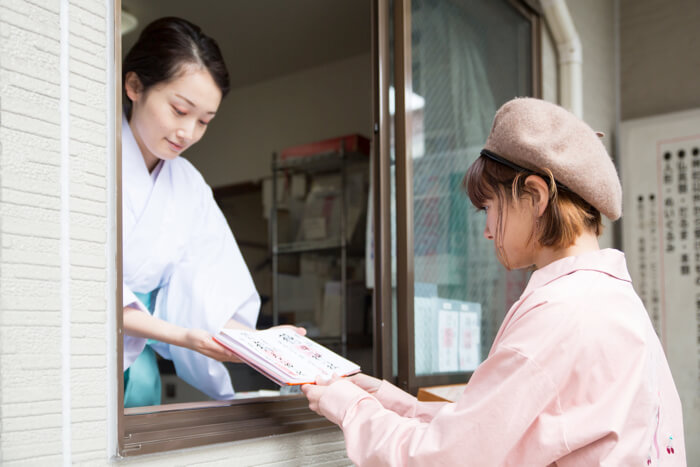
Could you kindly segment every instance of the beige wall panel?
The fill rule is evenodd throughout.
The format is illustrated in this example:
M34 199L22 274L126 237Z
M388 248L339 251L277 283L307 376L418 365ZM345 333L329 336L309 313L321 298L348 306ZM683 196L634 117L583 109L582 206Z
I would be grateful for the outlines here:
M621 94L621 118L625 120L662 114L700 107L700 35L697 28L700 23L700 2L696 0L620 0Z

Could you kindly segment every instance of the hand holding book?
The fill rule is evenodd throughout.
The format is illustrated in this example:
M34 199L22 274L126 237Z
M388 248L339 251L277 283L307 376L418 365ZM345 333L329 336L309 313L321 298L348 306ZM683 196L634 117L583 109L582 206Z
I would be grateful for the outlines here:
M360 372L359 366L289 328L277 327L262 331L252 331L236 329L222 329L214 339L219 343L232 351L243 361L280 385L294 385L314 383L319 378L328 379L333 375L346 376Z

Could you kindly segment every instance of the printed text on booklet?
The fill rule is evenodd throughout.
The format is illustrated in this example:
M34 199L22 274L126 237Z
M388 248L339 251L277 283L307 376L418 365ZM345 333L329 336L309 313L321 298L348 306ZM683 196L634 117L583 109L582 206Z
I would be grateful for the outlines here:
M360 367L325 347L289 329L274 328L262 331L249 331L234 329L222 329L214 339L231 350L245 362L267 377L281 385L296 385L310 383L314 383L318 377L326 379L335 374L339 376L346 376L354 374L360 371Z

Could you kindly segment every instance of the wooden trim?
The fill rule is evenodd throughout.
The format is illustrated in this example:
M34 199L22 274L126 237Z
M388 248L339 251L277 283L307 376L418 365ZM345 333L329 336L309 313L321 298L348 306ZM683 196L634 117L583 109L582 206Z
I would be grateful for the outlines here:
M539 16L541 17L544 14L539 0L519 0Z
M543 93L542 52L542 39L541 35L542 19L538 14L532 14L530 20L531 20L532 36L532 87L533 85L532 93L533 97L541 98Z
M454 373L448 373L416 376L415 381L418 387L436 386L454 384L467 383L474 372L456 372Z
M113 32L114 50L115 89L113 90L115 102L115 121L116 125L115 138L115 150L116 160L115 164L116 176L116 248L116 279L115 316L107 319L116 319L117 379L118 392L116 412L117 416L117 425L118 447L119 454L123 453L123 443L125 431L124 408L123 348L123 261L122 216L122 147L121 143L122 123L122 50L121 27L121 0L114 0L113 8L114 28Z
M217 202L221 199L226 197L257 192L262 190L262 183L258 181L254 182L243 182L216 187L212 189L213 195Z
M114 0L114 43L116 119L115 147L116 161L116 223L116 263L117 267L116 292L116 316L107 318L116 320L117 338L118 403L117 412L118 456L126 457L163 452L218 443L266 437L273 435L331 428L332 423L310 411L305 397L291 396L225 401L215 401L187 404L177 404L124 410L123 363L123 308L122 286L123 282L122 203L121 123L122 119L121 48L120 20L121 14L121 0ZM235 188L224 187L213 191L225 195L248 191L248 185ZM388 332L388 348L391 348L391 327ZM387 226L384 235L390 235L390 230ZM389 275L389 298L391 291ZM388 312L390 317L391 309L389 305Z
M471 373L456 373L425 375L419 376L415 375L414 280L413 203L411 141L412 130L410 122L410 109L405 109L405 96L409 95L412 89L411 30L411 11L410 0L396 0L394 29L396 106L396 178L397 216L396 220L397 244L396 254L397 268L397 311L398 351L400 356L398 366L398 386L415 395L419 387L463 383L471 377ZM534 0L509 0L509 4L531 23L531 96L541 97L542 90L541 53L541 23L539 4Z
M412 94L411 4L410 0L396 0L394 4L394 45L395 113L396 193L396 252L397 274L397 323L398 347L401 357L398 362L398 387L415 394L417 390L415 383L414 344L414 275L413 212L413 181L411 135L411 109L407 106L406 97Z
M334 427L332 423L310 411L305 397L293 396L282 396L273 400L266 398L210 403L178 404L174 407L166 406L150 407L151 413L124 416L126 436L121 443L120 454L126 457L188 448L215 443L229 442L316 429Z
M373 176L372 182L373 186L374 263L374 331L373 335L374 355L374 375L393 382L392 303L391 260L391 218L390 141L389 88L390 55L389 44L389 0L372 0L372 46L373 130L372 152Z
M541 7L537 0L509 0L509 4L530 22L531 26L531 86L530 95L533 97L541 98L542 94L542 46L541 42L542 12Z

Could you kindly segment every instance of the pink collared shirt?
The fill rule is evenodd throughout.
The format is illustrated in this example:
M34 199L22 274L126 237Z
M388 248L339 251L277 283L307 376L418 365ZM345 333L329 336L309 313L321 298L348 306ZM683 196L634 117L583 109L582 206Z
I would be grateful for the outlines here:
M418 402L415 398L384 381L373 396L346 380L334 382L319 400L323 415L343 428L349 458L358 465L507 466L686 466L681 405L665 356L642 303L633 288L622 252L608 249L558 260L534 272L523 294L507 313L487 359L476 369L459 400L454 403Z

